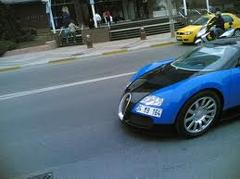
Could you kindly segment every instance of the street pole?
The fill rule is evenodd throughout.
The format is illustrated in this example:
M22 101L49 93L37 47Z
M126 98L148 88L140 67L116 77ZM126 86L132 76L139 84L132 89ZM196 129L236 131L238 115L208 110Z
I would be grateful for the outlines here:
M167 2L168 14L169 18L170 28L171 36L172 38L175 37L175 28L174 24L173 11L172 1L170 0L166 0Z
M53 12L52 14L51 0L48 0L49 11L50 13L50 18L53 30L53 33L56 34L56 29L54 21Z
M184 12L185 16L187 16L188 15L187 10L187 5L186 0L183 0Z
M209 0L206 0L207 11L210 12L210 9Z
M56 34L56 29L54 21L53 12L52 14L51 0L47 0L46 6L47 5L49 9L49 11L50 19L53 31L54 34Z
M93 3L91 3L92 15L93 15L94 25L96 29L98 27L97 23L96 18L95 8Z

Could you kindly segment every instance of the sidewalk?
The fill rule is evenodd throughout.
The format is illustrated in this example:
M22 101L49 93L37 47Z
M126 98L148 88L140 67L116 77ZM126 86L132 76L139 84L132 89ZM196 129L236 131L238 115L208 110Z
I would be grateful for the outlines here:
M30 52L23 54L16 54L10 56L8 53L4 56L0 58L0 71L4 71L9 70L21 68L33 65L61 62L71 60L76 60L80 58L93 56L110 55L121 53L125 53L139 49L145 48L156 47L175 43L176 41L175 39L170 37L170 33L161 34L147 37L147 40L140 40L140 38L129 39L125 40L107 42L103 43L99 43L93 44L95 48L87 49L86 45L76 46L65 47L49 50L38 52Z

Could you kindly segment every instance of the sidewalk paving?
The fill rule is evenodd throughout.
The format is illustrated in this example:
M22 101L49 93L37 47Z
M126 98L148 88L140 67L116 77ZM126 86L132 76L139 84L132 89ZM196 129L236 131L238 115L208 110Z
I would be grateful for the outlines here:
M175 38L171 38L170 33L161 34L147 37L147 40L140 40L140 38L136 38L124 40L92 44L94 48L87 49L86 45L82 45L66 47L59 48L50 50L44 49L45 51L36 52L38 48L33 48L34 50L32 52L28 50L26 54L17 54L9 55L8 53L4 56L0 58L0 71L4 71L14 69L35 65L60 62L65 61L71 60L75 60L80 58L94 56L109 55L121 53L125 53L139 49L146 48L161 46L175 43L176 42Z

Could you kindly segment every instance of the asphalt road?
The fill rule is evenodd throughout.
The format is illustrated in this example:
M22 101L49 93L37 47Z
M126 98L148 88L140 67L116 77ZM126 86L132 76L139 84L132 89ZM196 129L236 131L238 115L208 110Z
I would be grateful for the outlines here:
M205 135L195 139L187 140L179 138L171 127L159 129L158 133L144 133L123 127L117 118L117 107L123 88L128 82L130 72L134 72L145 64L161 59L177 56L193 47L176 45L153 49L143 50L119 55L81 59L71 63L36 66L15 71L0 73L0 178L25 178L51 171L55 178L169 178L177 179L196 178L240 178L239 166L240 162L240 122L238 118L223 122Z

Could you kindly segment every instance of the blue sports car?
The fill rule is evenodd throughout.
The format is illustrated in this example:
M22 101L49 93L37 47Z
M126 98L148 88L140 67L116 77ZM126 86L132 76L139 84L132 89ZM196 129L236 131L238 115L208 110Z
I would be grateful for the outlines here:
M118 115L121 121L135 127L151 129L154 125L174 124L179 134L186 137L194 137L204 134L218 120L223 111L240 105L240 42L232 39L220 40L198 47L176 59L162 60L158 62L150 64L144 67L135 74L126 88L120 102L119 107Z

